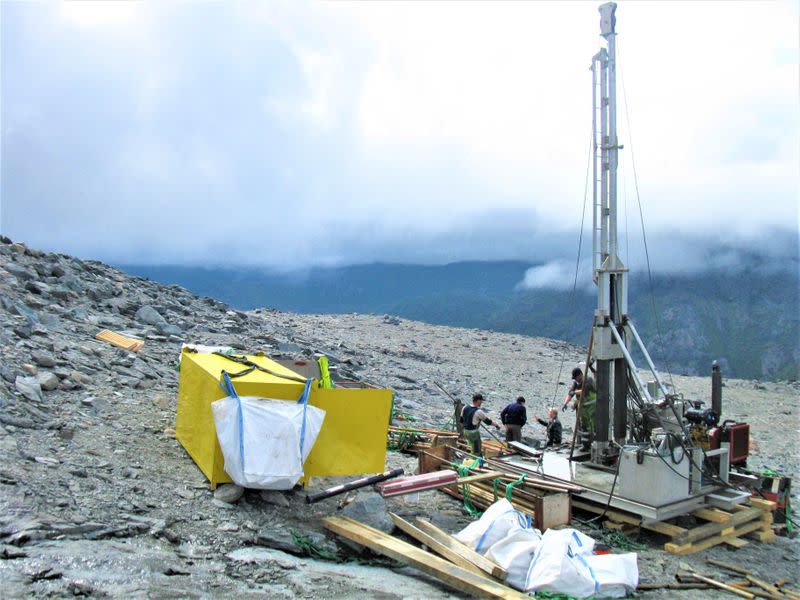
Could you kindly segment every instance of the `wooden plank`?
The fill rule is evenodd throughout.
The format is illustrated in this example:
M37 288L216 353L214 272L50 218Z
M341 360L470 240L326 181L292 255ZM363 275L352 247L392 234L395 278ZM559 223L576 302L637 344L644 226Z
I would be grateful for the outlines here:
M99 332L95 337L99 340L104 341L118 347L134 352L138 352L143 346L145 342L142 340L121 335L121 334L106 329Z
M498 471L488 471L490 472L471 475L457 480L457 484L462 485L493 479L499 478L503 476L503 473Z
M756 596L751 593L704 576L695 573L691 573L692 577L718 588L751 600Z
M397 527L406 534L420 542L433 551L447 559L454 564L462 568L481 576L485 576L484 571L454 552L448 547L407 521L395 514L390 512L389 515Z
M416 518L414 524L421 530L442 544L447 546L451 551L457 554L462 558L499 580L505 580L507 576L507 571L489 559L478 553L446 532L440 529L430 522L421 518Z
M513 441L509 442L509 446L521 454L532 457L538 457L542 456L543 452L535 449L527 445L520 442Z
M683 544L692 542L697 540L701 540L720 533L724 530L734 527L761 517L764 511L759 508L749 508L731 515L731 519L723 523L709 523L686 531L686 532L675 537L673 541L677 544Z
M691 514L695 516L711 522L720 523L725 523L731 520L732 514L716 508L702 508L696 510Z
M323 525L329 530L347 539L404 564L412 566L436 578L459 591L483 598L495 598L521 600L530 600L529 596L492 580L482 575L478 575L450 563L443 559L375 529L345 517L328 517L323 520Z
M774 586L762 580L752 576L753 575L749 575L745 578L751 583L765 591L770 594L778 597L782 596L780 590Z
M701 551L722 543L725 543L727 539L732 539L751 532L760 527L760 521L753 523L747 523L734 529L733 533L726 536L717 535L706 539L686 544L668 543L664 545L664 550L674 554L689 554Z
M605 515L616 521L645 528L671 537L675 537L684 534L690 530L668 523L662 522L643 524L640 518L624 513L612 510L608 510ZM603 513L603 507L572 498L572 507L578 508L599 514Z
M735 549L739 549L749 545L749 541L736 537L732 537L734 538L725 539L724 542L727 545Z
M726 569L735 573L743 575L751 575L752 571L739 566L730 564L725 562L710 558L706 559L706 563L710 565L715 566Z
M753 507L760 508L767 511L772 511L776 510L777 504L773 501L768 500L759 498L752 497L748 500L748 504Z

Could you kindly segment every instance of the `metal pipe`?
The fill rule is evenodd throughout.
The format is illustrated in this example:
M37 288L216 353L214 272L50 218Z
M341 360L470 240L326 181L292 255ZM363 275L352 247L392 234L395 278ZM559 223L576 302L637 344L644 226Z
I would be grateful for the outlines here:
M643 354L643 355L661 390L665 397L668 395L668 391L658 374L652 360L639 335L632 321L629 320L627 324Z
M309 504L356 489L363 487L402 475L405 471L401 468L398 468L379 474L358 479L345 484L338 485L319 492L308 494L305 502Z
M592 158L592 177L593 199L593 270L592 274L593 280L597 283L597 272L600 266L599 261L597 228L598 226L598 197L597 164L598 160L597 153L598 149L597 128L597 79L598 57L596 54L592 60L592 105L593 109L592 116L592 139L593 143Z
M712 384L711 401L712 409L717 416L717 418L721 420L722 412L722 376L719 364L718 364L716 360L712 362Z
M617 125L616 112L616 82L615 35L613 31L606 37L608 45L608 59L607 63L608 83L608 110L609 116L607 146L608 150L609 176L608 180L609 226L609 256L617 257L617 177L618 155Z
M612 320L609 325L609 326L614 337L620 347L632 373L645 397L647 401L652 403L653 400L644 384L639 376L637 368L627 348L617 330L617 326Z

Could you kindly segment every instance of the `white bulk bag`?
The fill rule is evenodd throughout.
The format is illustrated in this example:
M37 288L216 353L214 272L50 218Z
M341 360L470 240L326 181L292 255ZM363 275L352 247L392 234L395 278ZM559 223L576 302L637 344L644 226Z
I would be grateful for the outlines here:
M581 598L592 596L596 598L617 597L625 596L628 590L633 591L638 584L637 554L611 555L594 555L593 550L595 543L593 539L573 529L546 530L529 570L525 591L544 591L564 594Z
M291 401L250 397L238 397L226 373L222 373L229 396L211 404L217 435L224 458L224 469L235 483L243 487L260 489L285 490L291 489L303 475L303 465L319 434L326 411L307 405L312 379L307 382L303 393L297 403Z
M532 528L530 518L514 509L512 505L507 499L503 498L490 506L478 520L470 524L454 536L459 541L469 546L479 553L484 554L492 545L505 537L511 530Z
M586 563L591 569L597 582L597 590L594 595L597 598L621 598L626 597L635 590L638 584L638 569L636 553L593 555L585 557Z
M491 546L485 556L503 568L508 574L505 580L506 584L524 592L527 588L527 576L530 565L542 539L542 534L536 529L525 529L517 528L511 530L505 537Z

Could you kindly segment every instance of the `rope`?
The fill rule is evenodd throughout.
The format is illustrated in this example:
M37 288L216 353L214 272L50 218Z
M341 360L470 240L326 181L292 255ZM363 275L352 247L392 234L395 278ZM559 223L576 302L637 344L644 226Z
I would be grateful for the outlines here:
M247 366L248 368L236 373L228 373L231 378L241 377L257 370L261 371L273 376L306 384L307 379L299 376L288 375L276 372L251 361L244 356L230 355L219 352L214 352L213 354L232 361L238 364Z
M650 297L657 333L658 341L662 349L665 348L659 315L656 304L649 252L643 216L643 212L638 183L638 178L635 163L632 138L632 129L630 121L629 112L625 87L621 66L621 61L618 56L617 63L623 95L623 102L625 109L626 120L628 127L628 133L631 161L636 198L638 207L644 247L647 267ZM673 379L668 360L664 357L664 363L668 373L671 387L675 390ZM618 45L617 50L621 56L620 49Z
M589 153L585 178L584 194L582 210L582 215L575 269L574 279L569 302L569 309L568 313L574 313L574 303L577 285L582 247L582 243L588 194L588 186L590 169L593 152L593 132L590 136ZM562 351L558 373L555 383L555 387L553 397L553 404L555 405L558 398L558 388L566 356L567 349L566 345Z

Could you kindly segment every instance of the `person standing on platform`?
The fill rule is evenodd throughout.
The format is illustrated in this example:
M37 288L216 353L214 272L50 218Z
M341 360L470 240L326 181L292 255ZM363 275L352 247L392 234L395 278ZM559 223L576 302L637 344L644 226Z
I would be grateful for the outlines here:
M482 456L482 442L480 432L480 424L485 423L499 429L499 425L494 423L481 408L484 398L480 392L473 395L471 406L465 406L461 414L461 418L464 428L464 435L471 447L473 455Z
M560 446L562 442L562 426L558 417L558 410L555 408L550 408L548 415L550 420L546 421L537 417L537 422L547 428L547 447Z
M521 442L521 429L527 422L527 416L525 406L525 398L521 396L514 402L509 404L501 411L500 416L501 420L505 427L506 433L506 441L510 442L514 441Z

